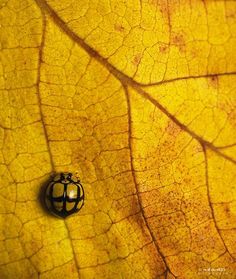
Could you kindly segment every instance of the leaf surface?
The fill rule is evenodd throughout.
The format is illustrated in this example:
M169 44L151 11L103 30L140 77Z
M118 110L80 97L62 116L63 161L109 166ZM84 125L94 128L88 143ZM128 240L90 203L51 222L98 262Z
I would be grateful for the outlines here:
M20 278L168 278L235 278L236 182L236 125L235 116L236 92L235 87L236 1L116 1L86 1L4 0L0 3L1 29L1 66L0 85L1 93L0 136L1 150L0 157L1 187L0 220L1 224L0 277L5 279ZM77 172L83 184L86 195L85 206L77 215L65 220L57 219L44 213L37 194L52 172Z

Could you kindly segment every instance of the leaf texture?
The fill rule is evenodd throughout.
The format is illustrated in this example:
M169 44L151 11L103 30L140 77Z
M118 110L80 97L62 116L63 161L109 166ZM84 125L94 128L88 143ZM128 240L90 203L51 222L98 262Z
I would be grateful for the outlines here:
M236 119L235 112L236 100L235 79L236 67L235 51L236 41L236 1L175 1L155 0L149 1L45 0L1 0L0 5L1 30L0 119L0 188L0 278L6 279L51 278L136 278L160 279L187 278L236 278L236 255L235 237L236 223ZM44 211L39 200L39 191L53 172L69 171L78 173L83 184L86 196L85 205L79 213L66 220L55 219Z

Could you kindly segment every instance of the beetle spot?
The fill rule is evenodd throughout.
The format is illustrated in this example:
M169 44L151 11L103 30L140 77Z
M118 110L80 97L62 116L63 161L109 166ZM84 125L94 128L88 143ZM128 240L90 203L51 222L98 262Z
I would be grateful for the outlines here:
M120 33L124 32L124 29L126 29L122 26L118 24L115 24L114 27L115 31L122 32Z
M208 79L208 85L214 88L218 88L218 81L219 83L218 76L216 75L212 76Z
M136 66L140 63L142 57L141 53L139 53L135 55L132 61L133 65L137 65Z
M181 33L175 33L173 37L172 38L172 43L179 48L179 51L182 52L182 53L186 51L186 45L184 35Z

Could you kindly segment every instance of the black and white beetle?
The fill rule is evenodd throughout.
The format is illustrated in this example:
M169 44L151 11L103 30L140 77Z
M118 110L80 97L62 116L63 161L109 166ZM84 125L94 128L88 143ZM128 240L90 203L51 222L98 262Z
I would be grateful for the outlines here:
M61 173L56 175L53 179L48 185L45 192L45 203L47 207L51 213L62 218L65 218L72 214L77 212L81 209L84 204L84 191L82 186L79 180L70 173Z

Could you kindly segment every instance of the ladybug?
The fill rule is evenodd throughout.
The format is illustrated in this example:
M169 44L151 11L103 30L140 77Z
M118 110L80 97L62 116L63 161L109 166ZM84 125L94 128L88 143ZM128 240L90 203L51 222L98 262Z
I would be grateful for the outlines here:
M65 218L72 214L76 213L81 209L84 204L84 191L82 185L79 180L70 173L60 173L54 177L52 181L48 184L45 193L45 202L46 206L51 213L62 218Z

